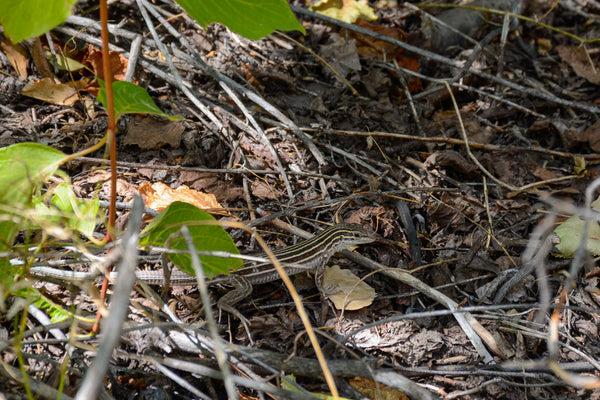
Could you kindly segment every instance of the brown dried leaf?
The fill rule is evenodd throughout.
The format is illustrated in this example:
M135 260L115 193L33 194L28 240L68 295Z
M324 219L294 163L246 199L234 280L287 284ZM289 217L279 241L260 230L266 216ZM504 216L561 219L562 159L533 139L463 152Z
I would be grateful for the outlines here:
M320 55L329 62L333 69L341 75L345 77L354 72L361 70L361 65L356 45L355 40L348 40L344 37L336 33L332 34L330 42L328 44L321 46Z
M252 184L252 194L257 197L263 200L275 200L279 199L282 195L280 191L268 184L263 181L256 180Z
M94 73L94 75L104 80L104 75L102 59L102 50L90 44L88 44L88 53L81 62L84 64L89 64ZM123 81L125 78L125 74L128 64L128 60L121 54L116 51L110 51L109 54L111 69L115 80Z
M14 44L5 37L0 43L0 47L7 57L9 61L17 73L21 78L25 80L28 76L27 65L28 58L27 54L25 50L21 44Z
M331 267L325 267L323 274L322 285L321 291L333 302L337 309L344 310L358 310L371 304L376 295L375 290L350 271L341 269L337 264Z
M172 202L179 201L188 203L202 209L206 209L210 214L229 215L225 210L217 210L223 208L216 198L213 194L195 191L184 185L181 186L174 190L161 182L156 182L152 184L146 182L139 187L139 192L143 199L146 206L157 211L161 211L170 205Z
M228 181L222 180L219 174L205 172L189 171L181 171L179 178L182 183L187 185L192 189L212 193L222 201L229 202L235 201L243 197L243 188Z
M144 116L144 117L132 119L132 123L128 125L126 136L124 140L124 144L129 145L136 145L143 150L155 150L167 145L177 149L180 146L182 133L184 132L185 128L182 121L176 121L160 120L151 116Z
M55 82L52 78L46 78L36 81L32 80L25 85L22 90L22 94L40 100L53 104L70 106L80 99L77 92L78 89L82 89L87 86L87 81L75 81L64 84Z
M594 84L600 84L600 70L596 67L586 51L581 47L560 45L556 49L563 62L567 63L574 71L579 76Z
M590 147L594 152L600 153L600 119L586 129L582 134L583 137L587 139Z
M384 59L392 59L399 55L403 50L399 47L375 38L359 33L351 31L348 34L352 37L357 39L358 54L362 57L366 57ZM406 35L404 31L395 27L389 27L373 24L372 24L362 19L357 21L356 25L390 38L403 42L406 41Z
M446 150L432 153L426 160L424 166L428 169L443 167L444 169L448 168L458 173L463 174L468 176L477 171L477 166L455 151L450 150Z

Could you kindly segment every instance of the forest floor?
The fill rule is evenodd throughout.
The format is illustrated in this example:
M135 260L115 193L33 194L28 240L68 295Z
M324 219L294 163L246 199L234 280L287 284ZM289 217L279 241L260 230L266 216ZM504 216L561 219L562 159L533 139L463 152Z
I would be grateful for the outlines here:
M116 48L112 62L119 80L133 59L129 51L134 34L144 35L133 80L146 89L163 112L184 117L176 122L149 115L126 115L118 122L118 201L130 203L134 195L160 183L188 194L211 193L227 212L226 218L247 223L262 218L258 230L272 248L293 244L298 239L292 225L314 234L335 221L356 223L394 245L367 244L354 250L393 271L387 275L337 256L334 261L364 279L377 295L361 309L339 311L303 273L295 283L343 397L395 398L428 396L447 399L600 398L600 319L599 267L590 255L572 263L573 252L557 247L567 237L581 238L581 229L558 234L553 229L596 199L596 191L584 197L600 170L600 51L600 6L597 1L558 2L531 0L512 11L526 18L505 18L504 14L380 1L373 7L379 19L355 25L414 47L403 48L306 13L296 14L307 32L276 33L252 42L215 23L203 29L168 1L154 6L182 37L176 37L156 20L152 21L178 73L178 79L150 35L135 1L112 2L109 19L120 27L111 39ZM205 332L197 286L175 287L158 295L136 285L126 327L104 383L106 398L226 398L217 361L208 344L186 351L169 335L178 328L160 305L163 301L179 320L212 343L217 339ZM43 77L33 60L23 64L29 76L17 72L5 52L0 51L0 147L33 140L72 155L103 138L107 126L105 111L88 95L96 90L99 31L89 23L70 20L53 31L54 44L88 67L73 74L74 80L83 82L86 100L63 104L45 102L22 94L24 83ZM282 282L255 286L252 296L236 307L249 321L250 338L237 318L221 314L222 344L237 344L227 350L234 373L248 378L237 383L242 398L255 398L262 390L284 399L282 376L294 376L297 383L310 392L330 393L299 315ZM98 337L85 337L86 323L59 325L68 339L50 338L44 329L20 339L20 354L14 348L15 322L4 314L1 327L4 363L18 368L21 354L30 380L55 388L63 381L65 394L74 396L95 354ZM101 150L64 166L79 197L109 200L109 173ZM58 304L91 318L97 310L96 289L36 280L35 286ZM229 231L242 254L260 251L251 235L234 229ZM0 383L4 398L26 398L20 379L10 378ZM142 252L140 269L160 268L163 259ZM98 21L98 15L81 2L74 13ZM481 1L486 8L509 9L510 1ZM439 19L468 33L468 39L440 26ZM129 210L120 209L118 224L124 228ZM461 318L450 312L451 307L464 308ZM55 78L67 82L70 74L60 71ZM28 330L42 324L30 317ZM309 398L307 392L298 391L295 398ZM183 83L197 100L180 90ZM76 268L84 270L90 266L82 261ZM590 243L591 256L599 254Z

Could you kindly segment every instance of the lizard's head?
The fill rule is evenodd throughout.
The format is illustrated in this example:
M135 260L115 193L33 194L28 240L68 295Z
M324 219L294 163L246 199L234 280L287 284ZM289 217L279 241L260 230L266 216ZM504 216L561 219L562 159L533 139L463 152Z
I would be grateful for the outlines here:
M342 249L343 248L349 248L357 245L375 242L379 238L374 234L369 232L357 224L347 223L340 223L327 228L318 235L321 236L327 241L328 239L336 243L336 248Z

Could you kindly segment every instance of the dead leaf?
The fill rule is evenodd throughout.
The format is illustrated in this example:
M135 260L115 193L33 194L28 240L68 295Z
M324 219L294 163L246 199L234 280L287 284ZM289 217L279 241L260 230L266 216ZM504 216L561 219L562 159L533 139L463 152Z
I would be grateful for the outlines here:
M14 44L5 37L0 43L0 47L3 51L7 57L9 61L19 76L24 80L28 78L27 64L28 58L27 54L25 50L21 44Z
M598 120L584 131L581 136L585 138L588 142L591 149L596 153L600 153L600 120Z
M358 54L362 57L385 59L390 60L402 53L403 49L397 46L354 31L348 32L349 36L357 40ZM393 27L389 27L373 24L363 19L359 19L356 23L356 25L384 36L400 41L405 42L406 40L406 35L404 31L398 28ZM343 35L347 32L343 31Z
M95 75L104 80L104 74L102 60L102 51L98 48L88 43L88 53L81 62L84 64L89 64ZM125 78L125 74L128 64L128 60L121 54L116 51L110 51L109 55L112 73L115 80L123 81Z
M405 394L397 390L380 383L376 384L374 381L359 377L350 379L349 384L364 396L371 399L392 400L409 400L409 397Z
M221 215L230 215L224 209L213 194L195 191L184 185L181 186L174 190L161 182L150 183L146 182L140 186L138 190L143 199L146 206L159 212L169 206L172 202L179 201L191 204L212 214Z
M232 202L243 198L243 188L229 181L222 180L220 174L206 172L186 171L182 171L179 176L180 182L187 185L192 189L212 193L222 201Z
M457 152L452 150L436 151L427 158L424 164L425 168L429 170L434 169L440 169L440 167L444 169L449 169L464 175L469 176L477 171L477 167L472 163Z
M56 54L56 59L52 58L52 54L50 51L46 51L46 56L48 57L50 64L54 66L55 62L59 70L75 72L85 68L85 66L76 60L66 56L62 54Z
M357 19L362 18L373 21L378 19L373 10L368 4L368 0L323 0L310 7L311 10L347 23L354 23Z
M136 145L143 150L155 150L167 145L177 149L180 146L182 133L186 129L181 121L160 120L152 116L132 117L132 123L128 124L127 131L124 141L125 145Z
M359 57L357 51L355 40L348 40L337 33L333 33L330 42L327 44L322 46L320 50L320 55L329 62L333 69L342 76L347 77L350 73L362 70Z
M337 309L344 310L357 310L365 307L371 304L376 295L375 290L350 271L341 269L337 264L331 267L325 267L323 274L322 285L322 292L333 302Z
M77 101L81 99L77 92L80 89L87 87L87 80L68 82L70 83L60 83L56 82L51 78L45 78L41 80L32 80L25 85L22 90L22 94L40 100L53 104L69 106L73 105Z
M594 64L589 55L583 47L568 46L560 45L556 49L563 62L567 63L574 71L579 76L594 84L600 84L600 70Z
M257 197L263 200L275 200L279 199L282 195L280 191L263 181L257 180L252 183L252 194Z

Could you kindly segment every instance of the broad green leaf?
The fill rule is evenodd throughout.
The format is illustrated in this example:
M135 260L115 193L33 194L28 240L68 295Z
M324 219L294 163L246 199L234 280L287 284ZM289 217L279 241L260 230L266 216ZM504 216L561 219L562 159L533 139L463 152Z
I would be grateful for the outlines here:
M0 223L0 252L9 250L13 243L17 235L20 230L20 226L17 222L12 220L12 215L5 213L0 213L0 218L4 219Z
M180 250L187 250L185 242L180 233L181 226L187 225L194 242L197 251L225 251L231 253L240 254L231 238L221 226L215 225L201 225L202 221L215 221L214 217L202 210L190 204L181 202L174 202L161 212L143 231L140 240L140 245L165 246L171 236L176 237L170 244L170 248ZM206 276L210 278L220 274L228 273L243 264L242 260L238 259L209 256L199 256ZM190 256L186 254L169 254L170 260L182 270L190 275L194 275Z
M113 84L113 90L115 113L117 119L126 114L153 114L162 116L172 120L177 120L182 117L167 115L158 108L148 93L145 89L132 83L123 81L115 81ZM107 107L106 102L105 82L98 78L100 88L97 99L102 103L105 108Z
M552 254L558 257L568 258L572 258L577 250L581 243L584 225L584 220L577 216L572 216L559 225L554 231L555 235L558 237L559 241L555 246L559 252ZM592 255L596 256L600 255L600 225L595 220L590 220L586 248ZM593 210L600 212L600 196L591 205Z
M235 32L252 40L257 40L272 33L276 29L286 31L297 30L305 33L304 29L293 14L285 0L262 0L258 1L236 0L176 0L187 11L190 16L203 26L216 22L221 23Z
M69 17L76 0L0 0L0 23L4 28L4 32L15 44L25 39L38 36L48 31L61 23Z
M26 205L30 203L31 197L35 187L45 181L56 172L60 163L66 158L65 154L50 147L35 143L21 143L5 147L0 149L0 204L18 204Z
M561 241L554 246L560 251L555 255L557 256L567 258L572 258L577 250L581 243L584 225L584 221L579 216L574 216L569 218L558 226L554 232ZM595 256L600 255L600 225L595 221L590 221L587 239L586 248L589 252Z
M0 286L6 295L7 291L8 292L7 288L14 282L15 276L15 266L11 265L9 257L4 257L0 259ZM6 300L2 297L0 297L0 301ZM6 248L2 251L7 250Z

